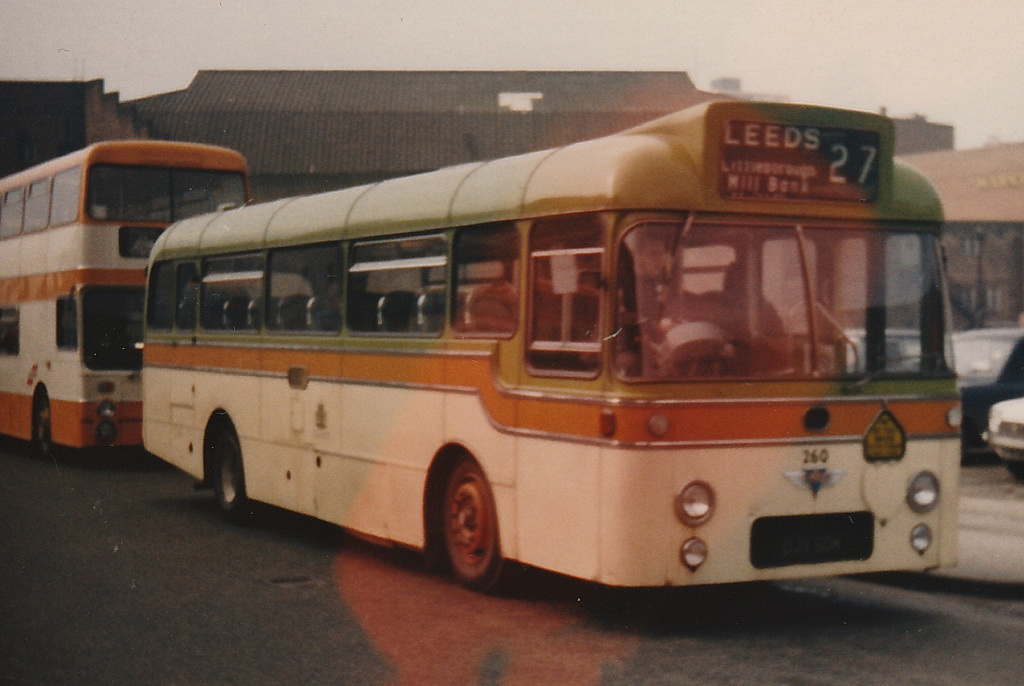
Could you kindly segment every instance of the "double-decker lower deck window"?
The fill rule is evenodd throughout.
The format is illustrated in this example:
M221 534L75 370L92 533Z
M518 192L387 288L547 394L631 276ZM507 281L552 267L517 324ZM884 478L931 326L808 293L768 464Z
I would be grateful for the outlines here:
M78 343L77 308L77 302L73 296L63 296L56 299L56 344L59 349L70 350L77 349Z
M18 355L20 348L20 319L18 307L5 307L0 309L0 354L5 355Z

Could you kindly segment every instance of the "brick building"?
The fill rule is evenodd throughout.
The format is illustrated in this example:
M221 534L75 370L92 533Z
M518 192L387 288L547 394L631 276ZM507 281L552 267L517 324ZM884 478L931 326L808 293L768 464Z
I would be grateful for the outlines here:
M134 108L121 104L117 93L105 93L103 80L79 82L0 81L0 158L0 176L5 176L33 165L76 150L101 140L147 138L149 130L134 117Z
M1019 324L1024 313L1024 143L998 145L967 151L943 151L907 156L903 158L927 176L937 188L943 203L946 220L944 238L951 289L951 299L957 328L976 328Z

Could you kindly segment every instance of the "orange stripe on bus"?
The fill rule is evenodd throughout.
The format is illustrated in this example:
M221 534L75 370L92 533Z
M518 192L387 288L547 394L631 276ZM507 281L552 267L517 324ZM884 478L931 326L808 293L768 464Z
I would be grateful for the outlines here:
M5 392L0 392L0 433L24 440L28 440L31 436L32 394L21 394Z
M99 421L95 409L98 402L85 402L51 399L51 437L56 444L79 448L98 445L95 435L97 425ZM142 402L121 402L116 405L114 420L118 431L113 446L133 446L142 444Z
M75 287L81 285L122 285L141 286L145 284L145 272L139 269L78 269L46 274L36 274L0 280L0 304L13 304L21 302L44 300L70 294Z
M829 400L762 400L758 399L665 401L635 405L560 397L548 398L497 387L491 356L418 355L325 351L281 351L205 346L172 346L149 343L145 349L146 364L273 373L284 376L291 367L305 367L311 376L346 382L377 382L396 385L447 387L454 391L474 390L494 423L509 430L633 443L713 443L795 439L811 441L863 435L883 407L880 398ZM890 401L887 405L908 435L956 435L945 419L958 400L952 397L944 399ZM823 430L809 430L803 424L809 408L825 406L831 418ZM614 430L606 434L607 418L611 413ZM654 416L662 415L654 422L663 426L649 429Z

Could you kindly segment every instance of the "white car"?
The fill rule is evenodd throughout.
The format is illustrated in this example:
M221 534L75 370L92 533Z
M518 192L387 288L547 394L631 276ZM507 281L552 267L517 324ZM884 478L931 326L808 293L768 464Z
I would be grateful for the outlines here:
M1003 461L1011 473L1017 480L1024 481L1024 397L995 403L990 410L986 438L990 446Z

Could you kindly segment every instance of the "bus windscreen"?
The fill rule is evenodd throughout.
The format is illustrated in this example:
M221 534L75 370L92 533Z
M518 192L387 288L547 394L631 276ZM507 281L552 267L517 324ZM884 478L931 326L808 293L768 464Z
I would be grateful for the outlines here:
M905 231L802 229L796 227L706 226L663 222L638 225L625 236L619 262L619 331L615 363L620 378L635 380L677 380L706 377L857 379L877 375L932 375L946 373L937 251L934 235Z

